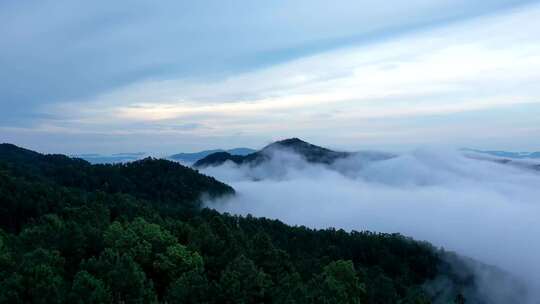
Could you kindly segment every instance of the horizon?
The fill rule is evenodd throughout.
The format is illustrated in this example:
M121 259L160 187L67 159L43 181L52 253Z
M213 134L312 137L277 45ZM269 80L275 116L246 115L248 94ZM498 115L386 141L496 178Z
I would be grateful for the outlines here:
M151 5L139 0L130 6L100 2L5 2L0 4L0 93L0 140L45 153L81 154L90 153L108 154L141 151L163 155L219 148L249 147L256 148L281 138L300 137L309 142L339 150L368 150L405 151L428 146L456 149L465 148L512 151L540 151L540 142L530 139L540 137L540 38L540 1L499 0L479 3L446 0L432 1L416 0L406 4L398 2L391 7L381 7L374 1L344 1L329 7L322 1L261 4L239 0L229 4L204 1L199 3L167 2Z
M309 144L335 151L352 153L359 152L384 152L402 154L412 153L416 151L443 151L466 152L470 152L490 154L497 156L491 153L501 152L512 153L539 153L540 151L507 150L495 149L480 149L468 147L447 148L447 147L428 146L428 145L416 147L409 149L396 150L384 149L363 149L349 150L341 149L307 141L301 138L295 137L285 138L266 143L258 147L245 147L247 146L222 148L218 147L191 151L183 151L156 153L149 151L127 151L107 153L99 153L91 151L80 153L51 152L36 150L23 146L12 143L4 142L0 144L9 144L43 154L56 154L65 155L71 157L86 159L88 157L111 157L122 156L145 157L168 158L177 154L197 154L202 152L217 151L222 151L227 152L231 150L242 149L251 150L255 152L260 151L266 146L280 141L292 139L298 139ZM141 158L134 158L126 162L137 160ZM514 158L509 156L506 157Z

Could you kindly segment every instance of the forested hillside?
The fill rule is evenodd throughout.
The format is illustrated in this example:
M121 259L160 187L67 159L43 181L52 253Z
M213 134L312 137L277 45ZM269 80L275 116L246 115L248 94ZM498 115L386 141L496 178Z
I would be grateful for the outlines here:
M123 164L103 164L93 165L81 159L68 157L63 155L45 155L8 144L0 144L0 167L9 171L12 176L31 181L52 186L61 186L91 193L96 191L112 194L128 194L138 199L146 200L162 208L170 207L178 211L182 209L199 207L201 195L215 196L233 194L234 190L229 186L216 180L211 177L200 174L196 171L177 163L159 159L148 158ZM13 202L17 204L12 208L28 208L22 214L30 214L35 201L31 201L30 206L25 207L19 202ZM19 221L20 217L10 221Z
M441 294L437 290L425 291L423 286L439 275L446 275L452 284L447 286L450 302L463 303L459 290L474 284L474 275L466 268L458 269L441 258L444 253L425 243L415 241L397 234L383 234L368 232L348 232L333 229L314 230L303 227L290 227L278 221L261 218L231 216L200 208L200 195L231 195L235 191L227 185L170 161L147 159L124 165L91 165L85 161L58 155L44 155L10 145L1 145L0 153L0 303L340 303L430 303Z

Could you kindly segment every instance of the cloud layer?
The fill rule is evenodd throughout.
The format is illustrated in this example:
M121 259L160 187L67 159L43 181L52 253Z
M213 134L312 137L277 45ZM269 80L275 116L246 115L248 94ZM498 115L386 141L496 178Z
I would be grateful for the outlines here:
M332 168L304 163L297 155L279 154L270 162L255 168L237 166L230 164L215 168L208 168L204 172L231 184L238 192L237 196L223 201L209 202L209 206L224 212L277 218L287 223L321 228L334 227L352 230L367 230L387 232L399 232L421 240L425 240L488 264L497 266L525 280L533 293L540 288L540 246L536 240L540 232L540 206L538 202L540 195L540 174L534 171L465 157L460 153L437 150L418 150L387 161L370 162L363 159L347 159Z

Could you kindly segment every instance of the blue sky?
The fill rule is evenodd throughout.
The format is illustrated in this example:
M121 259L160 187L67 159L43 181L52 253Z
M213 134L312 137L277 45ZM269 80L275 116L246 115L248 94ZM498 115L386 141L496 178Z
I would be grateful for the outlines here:
M272 140L292 136L343 149L407 149L424 145L467 146L493 149L540 150L540 107L540 7L537 1L492 0L488 1L440 0L386 1L158 1L57 1L1 1L0 7L0 141L11 142L42 151L67 153L141 151L168 153L219 147L247 146L258 147Z

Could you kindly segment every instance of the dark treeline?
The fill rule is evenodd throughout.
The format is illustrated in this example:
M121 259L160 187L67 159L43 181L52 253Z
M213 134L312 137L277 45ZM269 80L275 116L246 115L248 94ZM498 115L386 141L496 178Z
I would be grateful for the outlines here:
M278 221L261 218L232 216L199 207L201 195L232 195L235 191L226 185L191 169L169 161L148 159L122 165L91 165L85 161L58 155L44 155L5 144L0 146L0 303L332 303L431 303L436 294L424 291L423 285L443 272L452 273L451 266L441 259L442 253L427 243L418 242L400 235L365 232L348 232L333 229L319 230L288 226ZM454 285L471 284L472 277L468 275L454 278ZM451 296L457 304L465 301L457 290Z

